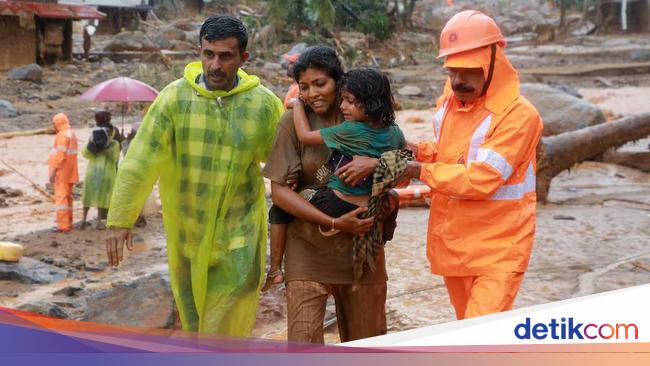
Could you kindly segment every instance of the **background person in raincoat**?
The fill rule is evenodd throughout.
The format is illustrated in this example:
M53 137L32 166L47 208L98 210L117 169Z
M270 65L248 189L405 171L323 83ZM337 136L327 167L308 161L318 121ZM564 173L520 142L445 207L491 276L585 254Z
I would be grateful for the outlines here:
M78 182L77 147L78 149L77 137L71 129L69 121L65 114L59 113L53 117L52 123L56 132L56 136L52 151L49 157L48 167L49 173L49 182L54 185L56 218L57 226L53 231L64 232L69 232L72 228L73 212L73 185Z
M184 330L248 337L254 325L265 259L267 233L265 192L260 165L271 149L278 120L283 111L283 103L254 77L239 69L248 57L246 50L248 37L244 25L234 17L214 16L206 20L200 30L200 61L187 65L183 78L168 85L152 104L139 129L119 170L109 210L108 225L111 229L106 242L110 265L117 265L122 259L124 242L132 248L132 227L155 183L159 178L171 284Z
M92 207L98 208L98 214L97 229L104 229L109 205L117 170L117 165L120 153L120 144L113 139L113 134L106 129L108 137L108 147L93 153L85 145L82 150L82 156L89 161L85 175L84 184L82 195L83 213L83 217L80 226L82 230L88 225L87 220L88 211Z
M406 177L420 179L432 188L427 244L427 253L432 273L442 275L458 319L483 315L511 309L528 265L534 239L536 210L536 148L542 134L542 121L536 109L519 92L518 74L503 52L506 42L495 22L479 11L463 11L451 18L441 32L439 57L446 57L444 65L449 75L444 94L439 98L434 119L434 141L421 142L414 146L418 162L410 163Z

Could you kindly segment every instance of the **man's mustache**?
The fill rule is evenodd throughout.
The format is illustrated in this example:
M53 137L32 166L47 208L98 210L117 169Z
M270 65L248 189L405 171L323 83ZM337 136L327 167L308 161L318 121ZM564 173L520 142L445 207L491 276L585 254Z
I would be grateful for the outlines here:
M217 71L209 71L208 74L208 76L216 78L222 78L226 76L227 75L223 72Z
M471 93L475 92L475 88L472 86L468 84L460 83L456 84L453 84L452 86L452 90L456 92L463 93Z

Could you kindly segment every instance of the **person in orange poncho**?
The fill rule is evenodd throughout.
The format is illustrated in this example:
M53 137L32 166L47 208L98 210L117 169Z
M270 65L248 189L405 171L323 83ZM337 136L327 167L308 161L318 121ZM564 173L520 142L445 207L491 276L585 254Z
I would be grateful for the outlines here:
M406 177L420 179L432 189L427 241L427 253L432 273L442 275L458 320L511 309L527 268L534 240L536 212L536 147L542 135L542 120L533 105L520 94L518 74L503 52L506 42L495 22L486 15L477 11L463 11L451 18L441 33L439 57L446 57L444 66L449 75L444 94L438 99L434 120L433 140L410 145L416 152L417 161L408 165Z
M71 129L69 121L65 114L59 113L53 117L52 121L56 134L53 149L49 157L49 182L54 184L56 217L57 227L52 231L67 232L72 229L73 207L73 203L72 190L75 183L79 180L77 163L78 145L77 138Z

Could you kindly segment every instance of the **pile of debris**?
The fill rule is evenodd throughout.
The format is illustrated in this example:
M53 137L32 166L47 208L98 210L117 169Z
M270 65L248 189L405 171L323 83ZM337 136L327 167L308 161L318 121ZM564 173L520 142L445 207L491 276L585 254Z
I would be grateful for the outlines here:
M492 16L510 42L528 41L547 42L554 39L554 31L560 23L560 15L558 11L550 8L548 2L536 0L524 0L511 2L491 1L459 0L454 2L450 7L443 1L424 1L418 5L414 22L420 27L439 34L446 22L455 14L463 10L478 10Z
M183 52L196 52L198 47L199 30L202 23L194 22L184 19L169 24L160 22L140 22L143 25L142 30L128 31L121 32L110 38L108 42L102 45L103 49L108 52L146 52L164 50Z

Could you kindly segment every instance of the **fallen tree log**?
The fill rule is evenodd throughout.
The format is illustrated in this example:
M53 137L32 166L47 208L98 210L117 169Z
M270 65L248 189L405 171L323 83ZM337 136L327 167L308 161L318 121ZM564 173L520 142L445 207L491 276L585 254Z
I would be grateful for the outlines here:
M639 115L621 118L616 120L570 132L563 133L555 136L544 137L538 146L537 155L537 182L536 189L538 201L546 203L552 178L561 172L570 168L578 163L598 156L610 149L619 147L628 142L640 139L650 135L650 112Z
M44 134L53 134L54 130L51 128L43 128L41 129L31 130L14 132L0 133L0 140L6 139L10 139L15 137L24 136L28 136Z
M631 63L596 64L591 65L569 66L561 66L537 68L523 69L519 71L520 75L549 76L580 76L595 75L599 76L608 75L637 74L647 73L650 69L650 62L635 62Z
M603 162L615 164L624 166L650 173L650 151L641 152L619 151L609 151L604 154L603 158Z

